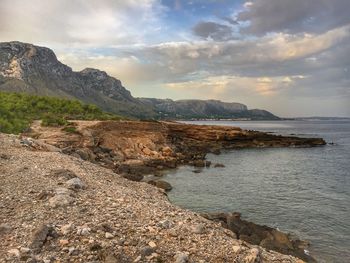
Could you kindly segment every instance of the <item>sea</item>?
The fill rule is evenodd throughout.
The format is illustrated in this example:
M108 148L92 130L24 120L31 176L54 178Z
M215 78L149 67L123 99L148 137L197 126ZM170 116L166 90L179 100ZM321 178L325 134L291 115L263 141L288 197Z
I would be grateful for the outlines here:
M310 148L265 148L230 150L218 155L208 154L206 158L214 164L219 163L224 164L225 168L203 168L202 173L193 173L194 168L189 166L183 166L167 174L164 179L173 185L173 189L168 194L171 202L181 207L198 212L232 212L236 211L242 213L242 218L256 223L270 226L297 236L301 239L310 241L311 245L309 249L310 254L320 262L337 262L341 263L350 262L350 119L346 120L308 120L286 121L195 121L186 123L205 125L219 125L232 126L284 135L293 135L301 137L322 137L328 142L326 146Z

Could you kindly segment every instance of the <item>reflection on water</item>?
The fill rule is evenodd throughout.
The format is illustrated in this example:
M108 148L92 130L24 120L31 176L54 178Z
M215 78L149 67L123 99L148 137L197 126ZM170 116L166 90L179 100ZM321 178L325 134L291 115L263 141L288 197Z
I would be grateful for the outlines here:
M313 148L246 149L232 151L218 155L208 155L207 158L214 163L223 163L226 168L217 168L203 169L202 173L193 173L193 167L182 167L166 176L166 180L170 182L174 188L169 194L169 198L178 205L197 211L237 211L242 212L243 217L254 222L277 227L283 231L291 232L312 243L311 252L322 262L349 262L350 256L350 163L350 122L342 121L319 121L227 122L203 122L207 124L213 124L237 126L242 128L273 132L280 134L304 134L308 136L322 137L336 145Z

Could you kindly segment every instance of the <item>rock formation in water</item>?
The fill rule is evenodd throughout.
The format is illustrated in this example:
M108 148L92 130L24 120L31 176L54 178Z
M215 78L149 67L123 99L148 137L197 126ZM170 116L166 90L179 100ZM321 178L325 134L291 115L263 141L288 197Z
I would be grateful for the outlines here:
M33 93L31 94L54 96L70 98L75 98L87 103L95 104L106 111L126 116L145 119L158 118L169 119L180 118L184 119L195 118L238 118L261 119L279 119L274 115L264 110L248 110L245 105L237 103L227 103L211 100L206 101L196 100L184 100L178 101L154 99L138 99L133 97L130 92L122 86L121 81L110 76L105 72L95 69L88 68L76 73L69 67L58 61L53 51L47 48L19 42L5 42L0 44L0 90L5 91Z
M254 147L308 147L324 145L325 141L319 138L303 138L273 135L268 133L243 130L235 127L219 126L193 125L174 122L138 121L74 121L71 125L75 127L75 132L71 133L60 127L42 127L39 122L35 122L27 136L35 137L61 149L66 153L94 162L115 170L133 180L138 181L142 180L144 174L153 174L168 168L173 168L181 164L189 164L199 167L209 166L205 161L206 154L210 152L219 154L222 149L232 149Z

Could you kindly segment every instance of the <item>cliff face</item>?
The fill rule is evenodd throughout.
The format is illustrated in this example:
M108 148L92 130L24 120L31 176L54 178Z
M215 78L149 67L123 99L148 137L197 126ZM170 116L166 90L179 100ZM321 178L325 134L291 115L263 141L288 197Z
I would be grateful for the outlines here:
M69 67L58 61L53 51L47 48L19 42L6 42L0 44L0 91L25 92L40 95L56 96L70 98L75 98L87 103L95 104L106 111L126 116L140 118L182 119L201 118L235 118L264 119L274 120L279 118L269 112L260 110L248 110L245 105L238 103L227 103L215 100L179 100L179 101L145 98L138 99L133 97L128 90L123 87L121 81L110 76L105 72L95 69L88 68L76 73Z
M87 68L79 72L75 72L69 67L58 61L52 50L46 48L18 42L9 42L7 43L0 43L0 76L2 76L0 83L0 90L34 93L40 95L44 95L59 96L78 99L88 103L96 104L104 110L128 116L141 117L150 117L154 116L153 110L149 107L145 106L139 101L131 96L130 92L123 87L120 81L99 70Z
M279 119L278 117L266 111L258 110L248 110L247 106L243 104L239 103L229 103L216 100L179 100L175 101L170 99L160 99L144 98L140 98L141 101L148 105L153 106L160 116L164 118L182 119L201 118L240 118L263 119Z

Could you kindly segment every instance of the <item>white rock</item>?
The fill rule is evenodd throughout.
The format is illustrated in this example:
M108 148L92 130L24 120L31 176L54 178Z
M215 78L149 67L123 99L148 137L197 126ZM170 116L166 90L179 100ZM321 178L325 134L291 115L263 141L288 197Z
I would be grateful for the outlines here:
M155 248L157 246L155 242L151 241L147 244L152 248Z
M188 261L188 255L182 252L177 252L175 256L174 255L175 263L187 263Z
M115 237L114 236L112 233L107 232L106 231L105 236L107 239L111 239Z
M9 252L8 253L10 256L20 258L20 251L17 249L11 249L7 251Z
M67 183L65 183L69 188L78 189L84 189L85 187L84 183L82 182L80 178L76 177L74 178L73 178L65 182Z

